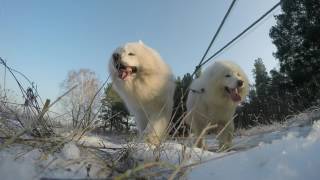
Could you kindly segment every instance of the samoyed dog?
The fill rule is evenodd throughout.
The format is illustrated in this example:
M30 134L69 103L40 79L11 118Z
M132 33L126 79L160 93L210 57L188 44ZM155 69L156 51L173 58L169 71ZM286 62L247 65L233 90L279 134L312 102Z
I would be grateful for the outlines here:
M109 71L111 75L113 83L113 87L124 101L130 112L134 115L136 124L140 134L144 135L147 141L155 145L159 145L165 138L168 124L169 124L173 107L173 98L175 87L174 77L169 66L165 63L157 52L140 41L128 43L116 49L111 56L109 63Z
M207 126L211 125L212 129L207 132L212 132L216 134L219 141L219 149L220 151L228 149L232 143L234 128L233 116L234 116L236 109L240 102L244 100L248 93L248 78L241 68L235 63L228 61L218 61L213 64L204 70L203 74L199 78L194 80L190 86L187 103L187 110L189 114L186 120L187 124L189 124L193 133L198 137ZM201 138L196 146L204 148L204 140Z

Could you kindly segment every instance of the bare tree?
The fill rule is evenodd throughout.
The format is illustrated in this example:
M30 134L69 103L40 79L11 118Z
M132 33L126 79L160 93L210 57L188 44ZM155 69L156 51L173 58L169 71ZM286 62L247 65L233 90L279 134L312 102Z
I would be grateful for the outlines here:
M68 75L61 85L62 91L66 91L76 86L76 88L72 91L64 98L63 103L63 109L69 113L72 119L73 127L85 127L89 125L94 119L95 121L94 115L99 110L100 98L100 94L96 95L100 87L101 83L97 77L96 73L88 69L81 69L77 71L69 71Z

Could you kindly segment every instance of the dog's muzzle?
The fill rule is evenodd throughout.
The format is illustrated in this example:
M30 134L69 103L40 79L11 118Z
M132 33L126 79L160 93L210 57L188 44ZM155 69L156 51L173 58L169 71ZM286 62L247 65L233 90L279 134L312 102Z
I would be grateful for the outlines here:
M121 55L117 53L115 53L112 55L113 61L114 66L118 73L118 77L123 80L127 80L129 76L130 76L135 73L137 73L137 67L135 66L127 66L121 63Z

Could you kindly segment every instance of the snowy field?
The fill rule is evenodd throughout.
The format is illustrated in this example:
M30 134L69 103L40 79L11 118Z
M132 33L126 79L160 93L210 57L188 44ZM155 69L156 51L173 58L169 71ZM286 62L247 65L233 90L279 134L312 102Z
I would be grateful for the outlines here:
M319 154L320 150L320 121L316 121L312 127L303 127L291 129L280 139L272 139L283 133L276 132L272 132L264 135L265 140L270 141L270 143L266 143L263 141L256 147L243 152L233 153L225 157L207 161L192 169L188 176L191 179L224 179L228 180L233 179L254 179L277 180L290 179L303 180L301 179L315 180L319 179L320 174L319 170L320 164L320 158ZM308 132L307 136L303 135Z
M55 153L50 154L44 153L38 148L34 148L20 144L13 145L0 151L0 176L2 180L17 179L66 178L99 178L106 177L105 168L105 164L101 160L111 155L110 159L117 161L115 157L124 157L119 155L123 148L131 149L130 153L135 161L146 163L156 161L166 167L161 170L156 168L151 172L160 172L156 179L166 179L172 175L176 169L183 170L183 174L178 174L177 179L268 179L276 180L279 179L311 179L318 180L320 175L319 166L320 168L320 119L314 119L313 114L303 114L284 124L260 127L238 132L234 142L234 149L225 153L218 153L191 147L190 142L184 141L169 141L163 145L160 151L155 151L155 149L141 142L121 143L114 141L108 137L89 135L84 136L79 142L72 141L67 143ZM216 143L213 137L208 137L209 150L216 148ZM91 155L94 149L99 151L101 156ZM129 166L134 161L125 161L123 166Z

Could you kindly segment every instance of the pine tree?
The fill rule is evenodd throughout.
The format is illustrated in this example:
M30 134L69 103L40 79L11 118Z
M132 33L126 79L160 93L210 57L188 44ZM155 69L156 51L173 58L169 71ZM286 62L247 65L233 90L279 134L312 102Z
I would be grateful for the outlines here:
M308 90L302 94L306 97L311 99L310 100L314 99L315 95L319 94L320 82L320 38L319 34L320 30L320 0L283 0L281 5L283 13L276 16L277 24L270 29L270 36L273 40L273 42L277 48L277 50L274 54L276 58L280 60L280 72L286 74L292 81L294 85L302 90Z
M177 134L180 134L187 133L183 130L188 130L185 126L185 125L180 124L183 119L184 116L186 111L186 104L188 93L188 89L193 79L191 75L191 74L188 73L184 75L182 79L179 77L177 77L176 82L176 88L174 96L174 105L172 119L173 128L170 133L175 133L175 131L176 131L180 132Z
M253 73L255 80L255 85L256 93L258 98L264 98L268 96L266 95L269 95L268 89L269 89L270 82L270 78L267 73L266 68L261 58L259 58L255 60L254 65Z
M102 108L100 118L103 120L104 124L104 128L108 129L111 131L115 130L118 131L126 130L128 131L130 129L129 116L130 115L124 103L118 94L112 89L112 85L108 84L104 92L104 97L102 100Z

